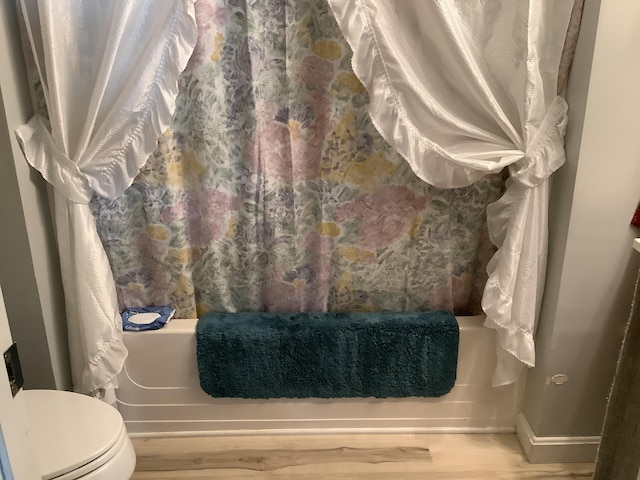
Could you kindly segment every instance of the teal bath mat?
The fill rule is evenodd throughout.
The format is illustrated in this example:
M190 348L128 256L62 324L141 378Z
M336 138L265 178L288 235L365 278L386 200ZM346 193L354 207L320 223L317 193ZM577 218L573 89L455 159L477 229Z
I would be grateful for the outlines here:
M203 316L198 322L196 332L198 365L202 390L214 397L271 398L407 397L411 396L436 397L449 393L454 384L456 376L459 330L455 316L446 312L391 313L308 313L286 314L251 312L247 313L213 313Z

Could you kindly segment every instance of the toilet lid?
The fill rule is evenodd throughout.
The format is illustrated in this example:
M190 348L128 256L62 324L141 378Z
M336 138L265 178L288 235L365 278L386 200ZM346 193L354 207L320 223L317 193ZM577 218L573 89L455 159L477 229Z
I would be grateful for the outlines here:
M46 390L29 390L24 392L29 424L29 436L36 449L40 469L44 479L52 479L79 468L105 454L114 446L123 433L124 425L121 415L116 409L94 398L70 392Z

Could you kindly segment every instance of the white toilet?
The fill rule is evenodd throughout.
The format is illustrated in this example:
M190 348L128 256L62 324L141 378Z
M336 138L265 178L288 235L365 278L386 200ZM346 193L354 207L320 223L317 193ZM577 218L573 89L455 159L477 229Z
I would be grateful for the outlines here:
M29 436L35 447L41 474L44 480L129 480L134 472L136 460L135 452L126 430L122 417L116 409L97 399L70 392L50 390L25 390L24 394L29 424Z

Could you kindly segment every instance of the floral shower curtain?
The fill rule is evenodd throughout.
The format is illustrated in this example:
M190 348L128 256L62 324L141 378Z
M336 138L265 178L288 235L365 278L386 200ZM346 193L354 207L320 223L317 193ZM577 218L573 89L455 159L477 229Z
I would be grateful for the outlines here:
M195 318L209 311L339 311L448 309L460 314L480 312L480 301L486 277L485 265L495 251L486 233L486 206L500 197L505 183L501 175L489 176L466 188L442 190L431 187L417 177L406 162L379 136L368 115L369 96L351 70L351 53L325 0L286 0L240 1L200 0L196 4L199 39L182 81L173 122L131 188L114 201L95 195L91 207L114 273L120 306L171 304L181 318Z

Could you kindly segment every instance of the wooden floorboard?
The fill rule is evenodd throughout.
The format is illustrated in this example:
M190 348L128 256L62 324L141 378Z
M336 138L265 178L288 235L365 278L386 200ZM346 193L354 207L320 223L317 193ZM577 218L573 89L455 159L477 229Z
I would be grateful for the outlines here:
M591 479L593 464L562 464L532 465L527 462L514 434L426 435L405 435L381 434L377 435L340 435L201 437L133 439L138 459L133 480L151 479L166 480L214 479L291 480L350 479L354 480L421 479L507 480L532 479Z

